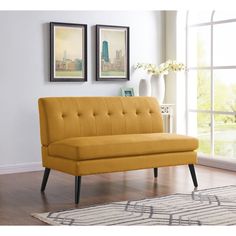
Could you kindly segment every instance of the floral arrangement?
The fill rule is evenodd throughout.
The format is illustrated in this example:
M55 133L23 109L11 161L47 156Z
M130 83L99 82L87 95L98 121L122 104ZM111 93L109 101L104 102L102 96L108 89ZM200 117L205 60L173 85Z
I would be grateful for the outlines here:
M148 73L154 75L166 75L171 71L175 72L180 71L185 69L185 67L183 63L177 63L176 61L172 60L167 60L166 62L161 64L158 66L154 65L156 64L152 64L138 63L135 67L135 69L139 69L140 68L144 69Z

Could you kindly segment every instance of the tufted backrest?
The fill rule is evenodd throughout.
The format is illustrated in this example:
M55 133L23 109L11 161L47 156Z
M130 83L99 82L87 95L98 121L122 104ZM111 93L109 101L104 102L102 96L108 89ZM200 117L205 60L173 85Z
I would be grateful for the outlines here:
M51 97L49 98L40 98L39 101L40 126L41 140L42 145L46 146L53 142L64 139L73 137L86 136L111 135L124 134L146 133L163 132L163 124L159 105L156 99L152 97Z

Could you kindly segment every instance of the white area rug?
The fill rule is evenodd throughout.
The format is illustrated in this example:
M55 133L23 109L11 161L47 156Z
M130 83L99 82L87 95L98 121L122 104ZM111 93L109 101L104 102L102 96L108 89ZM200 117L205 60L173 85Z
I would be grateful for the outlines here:
M187 225L236 225L236 186L226 186L196 191L189 194L175 194L162 197L140 200L116 202L88 207L65 210L54 212L41 213L31 214L36 218L51 225L71 225L80 226L105 225L109 226L116 225L166 225L173 226L180 225L182 226Z

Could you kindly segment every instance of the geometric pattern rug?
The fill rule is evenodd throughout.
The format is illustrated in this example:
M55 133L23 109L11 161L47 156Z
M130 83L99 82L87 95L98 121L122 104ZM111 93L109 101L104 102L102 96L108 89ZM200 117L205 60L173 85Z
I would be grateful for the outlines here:
M86 207L77 208L52 212L31 214L36 218L51 225L65 225L84 226L101 225L105 226L120 225L147 225L186 226L217 225L236 225L236 188L235 184L230 186L227 186L194 191L189 194L181 194L179 193L171 195L140 200L124 201Z

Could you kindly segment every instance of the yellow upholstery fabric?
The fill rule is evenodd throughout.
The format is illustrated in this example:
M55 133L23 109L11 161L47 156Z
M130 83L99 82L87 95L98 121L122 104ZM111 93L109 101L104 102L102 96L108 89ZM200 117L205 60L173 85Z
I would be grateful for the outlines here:
M162 118L160 112L160 108L155 98L147 97L54 97L50 98L43 98L39 99L40 129L42 145L47 146L53 142L73 137L96 136L127 134L150 133L158 133L163 131Z
M42 147L42 154L43 166L49 168L65 172L77 176L93 174L149 168L167 166L189 164L195 164L197 160L195 149L199 146L197 139L180 135L162 133L163 129L162 118L159 105L156 99L151 97L53 97L39 99L40 130Z
M173 153L153 155L147 155L131 157L114 158L110 158L98 160L93 160L77 162L77 173L81 175L86 175L100 173L115 172L133 170L150 168L157 167L171 166L191 164L196 164L196 152L180 152L178 153Z
M163 153L180 152L193 151L198 147L198 143L197 139L190 137L181 135L165 133L152 133L148 134L138 134L116 135L102 136L80 137L67 139L50 144L48 148L49 155L54 156L60 157L77 161L80 160L85 160L106 158L127 156L146 155Z
M135 170L148 168L170 166L191 164L195 164L197 160L196 152L179 152L177 153L169 153L149 155L135 156L130 157L114 158L110 158L94 160L80 161L74 161L57 157L45 156L43 163L45 167L50 168L70 174L75 175L81 176L86 175L103 173L124 171Z

